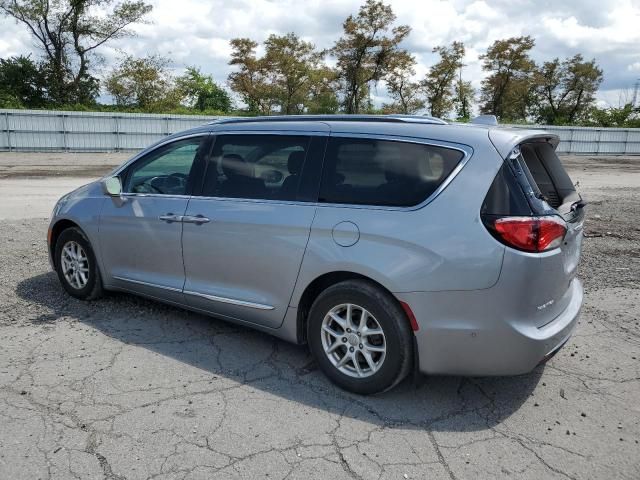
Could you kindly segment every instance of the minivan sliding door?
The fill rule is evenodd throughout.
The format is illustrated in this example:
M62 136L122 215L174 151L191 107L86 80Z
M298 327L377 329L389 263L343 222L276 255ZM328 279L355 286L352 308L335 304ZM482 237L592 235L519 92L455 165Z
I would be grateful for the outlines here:
M316 207L315 203L302 201L305 195L302 177L308 162L321 162L327 137L291 132L281 133L258 132L250 134L217 134L207 167L201 195L191 197L183 222L183 255L186 278L184 290L185 300L190 306L218 315L271 328L279 327L284 319L306 247Z

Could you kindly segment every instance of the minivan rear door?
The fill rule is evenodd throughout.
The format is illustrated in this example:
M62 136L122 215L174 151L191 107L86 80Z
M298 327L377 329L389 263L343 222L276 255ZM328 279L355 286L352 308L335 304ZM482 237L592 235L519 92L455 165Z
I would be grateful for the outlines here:
M526 182L525 189L530 188L529 202L535 215L559 215L566 221L567 231L560 248L538 254L539 266L537 275L532 273L530 294L531 308L535 307L535 315L538 319L537 327L543 326L564 310L570 300L570 290L571 284L576 275L580 256L583 235L584 209L585 203L577 192L571 180L555 152L554 146L546 141L538 140L524 143L519 146L520 154L510 159L517 175L519 169L522 174L520 180Z
M304 200L313 197L306 194L303 173L313 162L320 164L326 141L325 133L285 130L281 132L267 131L217 133L207 167L200 195L194 195L190 200L183 221L183 256L186 279L184 287L185 301L192 307L217 315L270 328L278 328L284 319L308 241L317 205Z

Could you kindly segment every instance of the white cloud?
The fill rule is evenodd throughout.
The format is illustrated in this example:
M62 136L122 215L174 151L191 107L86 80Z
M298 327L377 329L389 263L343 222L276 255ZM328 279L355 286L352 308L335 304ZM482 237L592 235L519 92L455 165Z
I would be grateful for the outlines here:
M630 4L615 5L612 10L601 14L608 20L605 25L599 27L581 23L574 15L563 18L554 17L545 15L543 19L543 25L550 35L573 48L584 47L595 53L617 52L621 47L637 47L640 42L640 7L634 7Z
M615 104L619 92L632 87L640 71L640 0L420 0L385 0L393 6L399 23L410 24L412 32L404 44L416 57L419 63L416 70L421 77L434 61L433 47L457 40L465 42L467 49L465 75L478 88L484 75L478 58L495 39L528 34L536 38L536 45L531 55L538 61L581 53L589 59L594 57L604 71L605 80L599 95L600 100ZM200 65L204 71L212 73L219 82L224 83L230 71L228 64L230 50L228 42L232 37L245 36L262 42L270 33L294 32L322 48L329 48L340 34L342 21L351 13L355 13L364 0L311 0L303 2L292 0L151 0L155 8L150 16L151 23L134 26L137 37L118 40L100 49L107 67L115 61L121 51L137 55L156 53L172 57L176 71L188 65ZM33 42L25 28L6 18L0 18L0 57L35 51ZM384 99L384 87L380 84L376 98Z

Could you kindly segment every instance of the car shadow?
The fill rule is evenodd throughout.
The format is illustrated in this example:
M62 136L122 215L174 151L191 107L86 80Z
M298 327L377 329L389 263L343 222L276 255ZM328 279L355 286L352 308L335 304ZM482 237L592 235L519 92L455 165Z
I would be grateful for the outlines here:
M21 299L46 307L48 311L29 321L33 323L54 323L61 318L82 323L99 331L118 342L147 349L157 354L201 370L212 378L222 378L238 384L246 384L272 395L377 425L398 425L435 431L478 431L491 428L515 413L532 394L541 377L544 367L539 367L529 374L512 377L487 377L481 378L412 376L390 392L366 397L348 393L331 384L317 368L306 347L293 345L257 331L127 294L111 293L98 301L85 302L74 299L64 292L53 271L26 279L18 284L16 292Z

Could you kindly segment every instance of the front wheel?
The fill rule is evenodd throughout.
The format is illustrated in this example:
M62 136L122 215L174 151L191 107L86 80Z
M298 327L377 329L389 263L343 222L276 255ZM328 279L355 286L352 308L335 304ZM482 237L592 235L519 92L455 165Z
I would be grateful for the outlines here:
M54 254L56 272L63 287L70 295L83 300L94 300L102 295L102 284L95 256L89 241L80 229L73 227L63 231L57 239Z
M413 354L412 334L406 316L394 298L388 293L370 282L359 280L350 280L333 285L319 295L310 310L308 337L310 348L322 371L333 381L344 389L361 394L372 394L390 389L402 380L410 370Z

